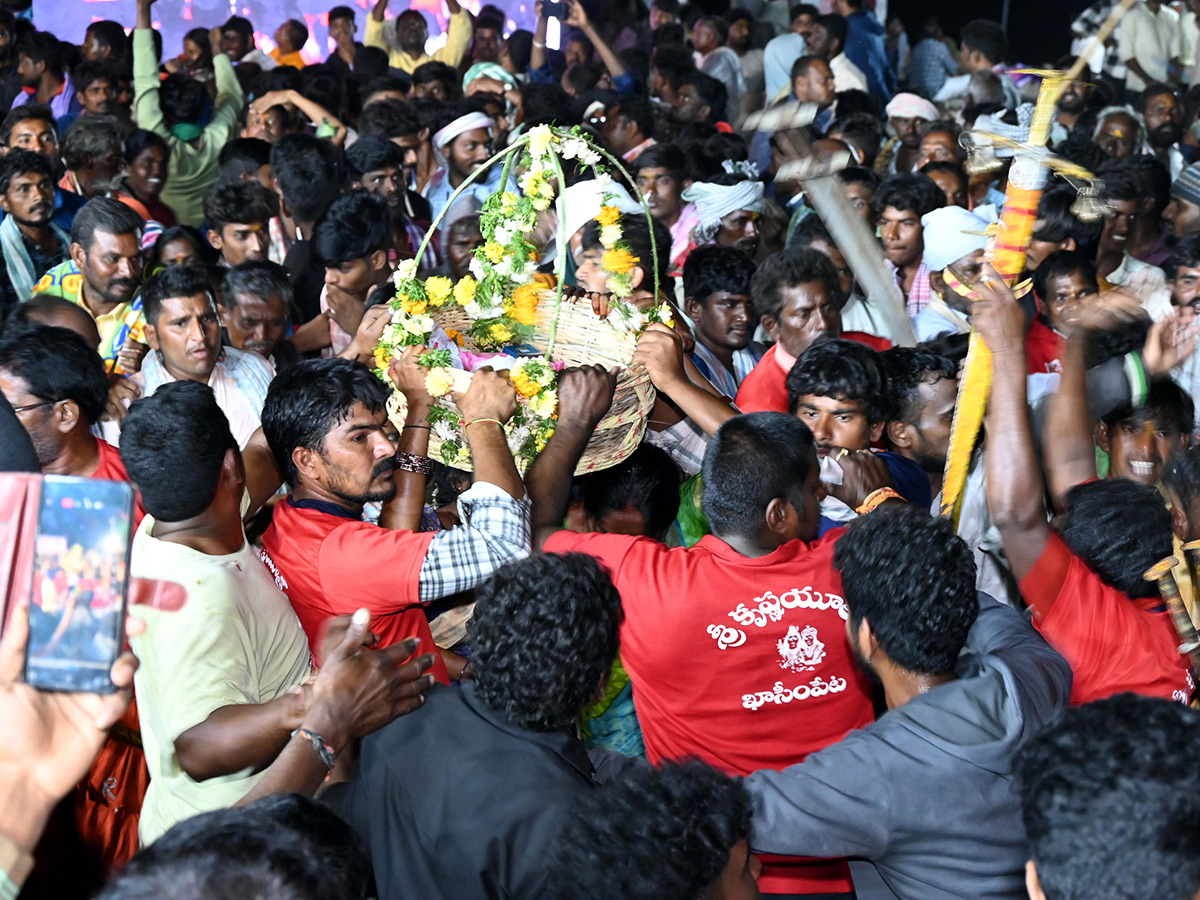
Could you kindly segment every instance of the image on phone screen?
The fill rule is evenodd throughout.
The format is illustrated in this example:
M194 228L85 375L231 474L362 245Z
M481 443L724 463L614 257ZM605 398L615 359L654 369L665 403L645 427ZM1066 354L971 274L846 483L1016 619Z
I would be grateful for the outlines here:
M25 681L43 690L114 692L109 671L122 649L133 508L133 490L127 483L59 476L45 476L40 500L29 608L30 631L26 661Z

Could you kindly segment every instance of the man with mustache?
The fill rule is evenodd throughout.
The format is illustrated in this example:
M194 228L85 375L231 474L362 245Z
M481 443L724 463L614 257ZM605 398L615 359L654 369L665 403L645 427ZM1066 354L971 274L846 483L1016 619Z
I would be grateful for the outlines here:
M277 371L296 362L298 357L294 346L286 340L294 302L294 291L284 268L270 261L248 261L225 271L218 313L227 337L227 344L235 349L257 354L272 363Z
M262 408L274 370L268 362L255 354L221 346L220 319L206 268L199 266L177 266L164 269L147 282L141 293L146 320L146 339L151 349L140 371L130 379L140 388L143 396L152 396L162 385L176 381L194 381L209 385L226 417L239 449L244 449L259 426Z
M0 226L0 249L3 253L3 275L0 279L0 318L5 318L11 309L30 297L34 285L49 270L67 258L70 237L52 222L54 211L54 183L49 163L40 154L17 149L0 158L0 207L6 215Z
M464 524L438 532L413 532L417 520L407 513L412 500L419 519L428 471L428 413L432 404L414 351L392 365L393 381L407 399L407 418L398 447L385 434L387 400L392 392L363 364L340 359L305 360L280 374L272 383L263 412L263 432L291 494L275 505L272 524L263 536L261 556L297 612L315 653L320 653L318 630L325 618L367 607L381 648L413 636L421 638L423 651L434 647L423 605L477 586L501 566L529 554L529 502L500 425L517 409L514 390L504 373L482 370L474 373L466 393L455 395L474 465L474 485L458 498ZM364 504L383 501L379 525L361 521ZM447 667L439 658L430 671L439 682L448 683Z
M417 191L409 189L411 171L416 165L418 152L408 150L382 134L371 134L360 137L346 152L346 165L352 188L360 188L384 200L387 205L391 219L391 244L389 258L393 260L412 258L418 248L432 218L430 205Z
M683 192L682 199L695 205L699 222L692 231L692 243L696 246L714 245L735 248L753 259L757 253L759 244L757 221L763 209L764 186L762 182L733 175L718 176L708 182L695 182Z
M689 257L683 273L686 312L694 323L695 343L691 359L704 377L726 397L734 398L742 381L762 357L765 347L752 340L756 324L750 300L750 282L755 270L753 260L733 247L703 247L695 250Z
M89 115L77 119L67 131L62 148L62 155L67 171L59 186L89 199L99 196L109 196L119 185L125 174L123 151L123 125L114 115Z
M1182 115L1182 106L1175 90L1170 85L1150 85L1142 95L1140 109L1145 122L1147 140L1155 156L1169 168L1172 180L1177 177L1185 166L1186 162L1179 148L1179 142L1183 136Z
M134 313L133 296L141 282L142 270L141 237L145 222L133 209L113 198L97 197L86 204L75 217L71 233L70 258L46 272L33 288L33 294L63 297L85 309L94 319L101 338L99 351L110 372L119 363L125 373L137 371L148 348L135 337L144 319Z

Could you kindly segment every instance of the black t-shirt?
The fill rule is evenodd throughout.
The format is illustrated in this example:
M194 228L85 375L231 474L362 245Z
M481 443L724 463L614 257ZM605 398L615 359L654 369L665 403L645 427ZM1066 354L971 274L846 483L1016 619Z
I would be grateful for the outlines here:
M398 719L363 740L357 775L351 782L335 785L321 797L359 833L371 856L380 900L423 898L538 900L551 894L544 858L574 800L594 787L592 766L583 744L573 735L534 733L510 723L484 705L469 682L460 687L433 685L421 710Z
M295 303L301 319L296 325L302 325L320 315L320 297L325 285L325 267L314 255L309 241L301 240L294 243L288 252L284 261L284 266L288 271L295 294Z

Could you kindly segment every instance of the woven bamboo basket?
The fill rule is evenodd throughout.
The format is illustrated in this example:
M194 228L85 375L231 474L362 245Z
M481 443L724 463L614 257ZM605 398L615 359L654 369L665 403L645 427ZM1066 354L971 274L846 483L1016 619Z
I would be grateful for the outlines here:
M613 403L604 419L598 424L577 467L576 475L616 466L630 456L642 439L657 395L644 368L630 366L637 339L594 314L590 302L561 296L557 290L544 290L535 311L534 337L528 342L543 354L569 367L595 364L620 367ZM414 257L421 259L430 240L448 210L469 185L498 163L503 163L501 183L508 184L510 169L532 137L528 134L496 154L466 178L436 216ZM440 326L463 333L466 350L478 350L470 344L469 330L473 322L459 305L451 304L429 312ZM553 156L560 189L556 199L559 226L558 245L565 253L570 235L563 233L565 205L561 188L565 182L557 155ZM406 403L401 393L394 391L387 407L393 423L402 428L406 415ZM621 162L604 148L588 144L631 184L634 180ZM442 442L431 433L430 453L441 458ZM564 269L561 256L555 273L561 287ZM457 412L453 401L446 396L437 402ZM561 129L554 129L560 139L577 137ZM648 219L651 212L643 196L640 202ZM655 297L660 293L656 266L654 279ZM469 373L464 373L461 385L469 384ZM651 231L651 245L655 255L658 251Z
M554 359L569 367L599 364L607 368L620 367L613 403L608 413L595 430L576 469L576 475L602 470L619 464L631 455L643 438L656 395L646 370L640 366L629 366L637 343L634 335L620 331L594 313L589 301L564 297L560 308L553 352ZM544 352L550 340L556 304L554 290L542 291L536 313L532 345ZM452 304L432 311L433 317L443 329L454 329L462 333L466 342L464 349L474 351L468 332L472 322L461 306ZM389 406L389 415L398 429L403 426L407 410L403 395L394 391ZM430 457L441 460L441 442L436 435L430 435ZM457 411L452 399L439 397L440 404ZM471 463L455 465L469 468Z

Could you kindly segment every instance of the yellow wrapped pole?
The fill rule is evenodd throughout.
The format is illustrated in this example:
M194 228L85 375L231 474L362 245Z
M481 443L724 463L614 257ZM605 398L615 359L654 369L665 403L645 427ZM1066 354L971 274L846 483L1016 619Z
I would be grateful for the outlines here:
M961 375L944 476L941 513L957 519L975 442L981 428L992 381L992 354L974 330L969 339L968 352ZM1031 239L1039 202L1049 171L1040 161L1018 155L1010 168L1007 191L995 238L989 242L985 257L1009 285L1013 286L1024 270L1026 253ZM1028 140L1029 147L1044 148L1048 140L1062 80L1047 74L1042 81Z
M1008 187L996 239L987 250L987 259L1011 287L1021 274L1036 218L1037 207L1049 172L1044 155L1058 98L1064 85L1078 78L1092 53L1103 43L1137 0L1122 0L1112 11L1108 18L1068 72L1038 72L1042 80L1026 147L1042 158L1022 157L1019 150L1010 171ZM972 332L962 373L943 481L941 513L952 517L957 522L973 450L981 428L992 381L992 362L990 352L976 333Z

